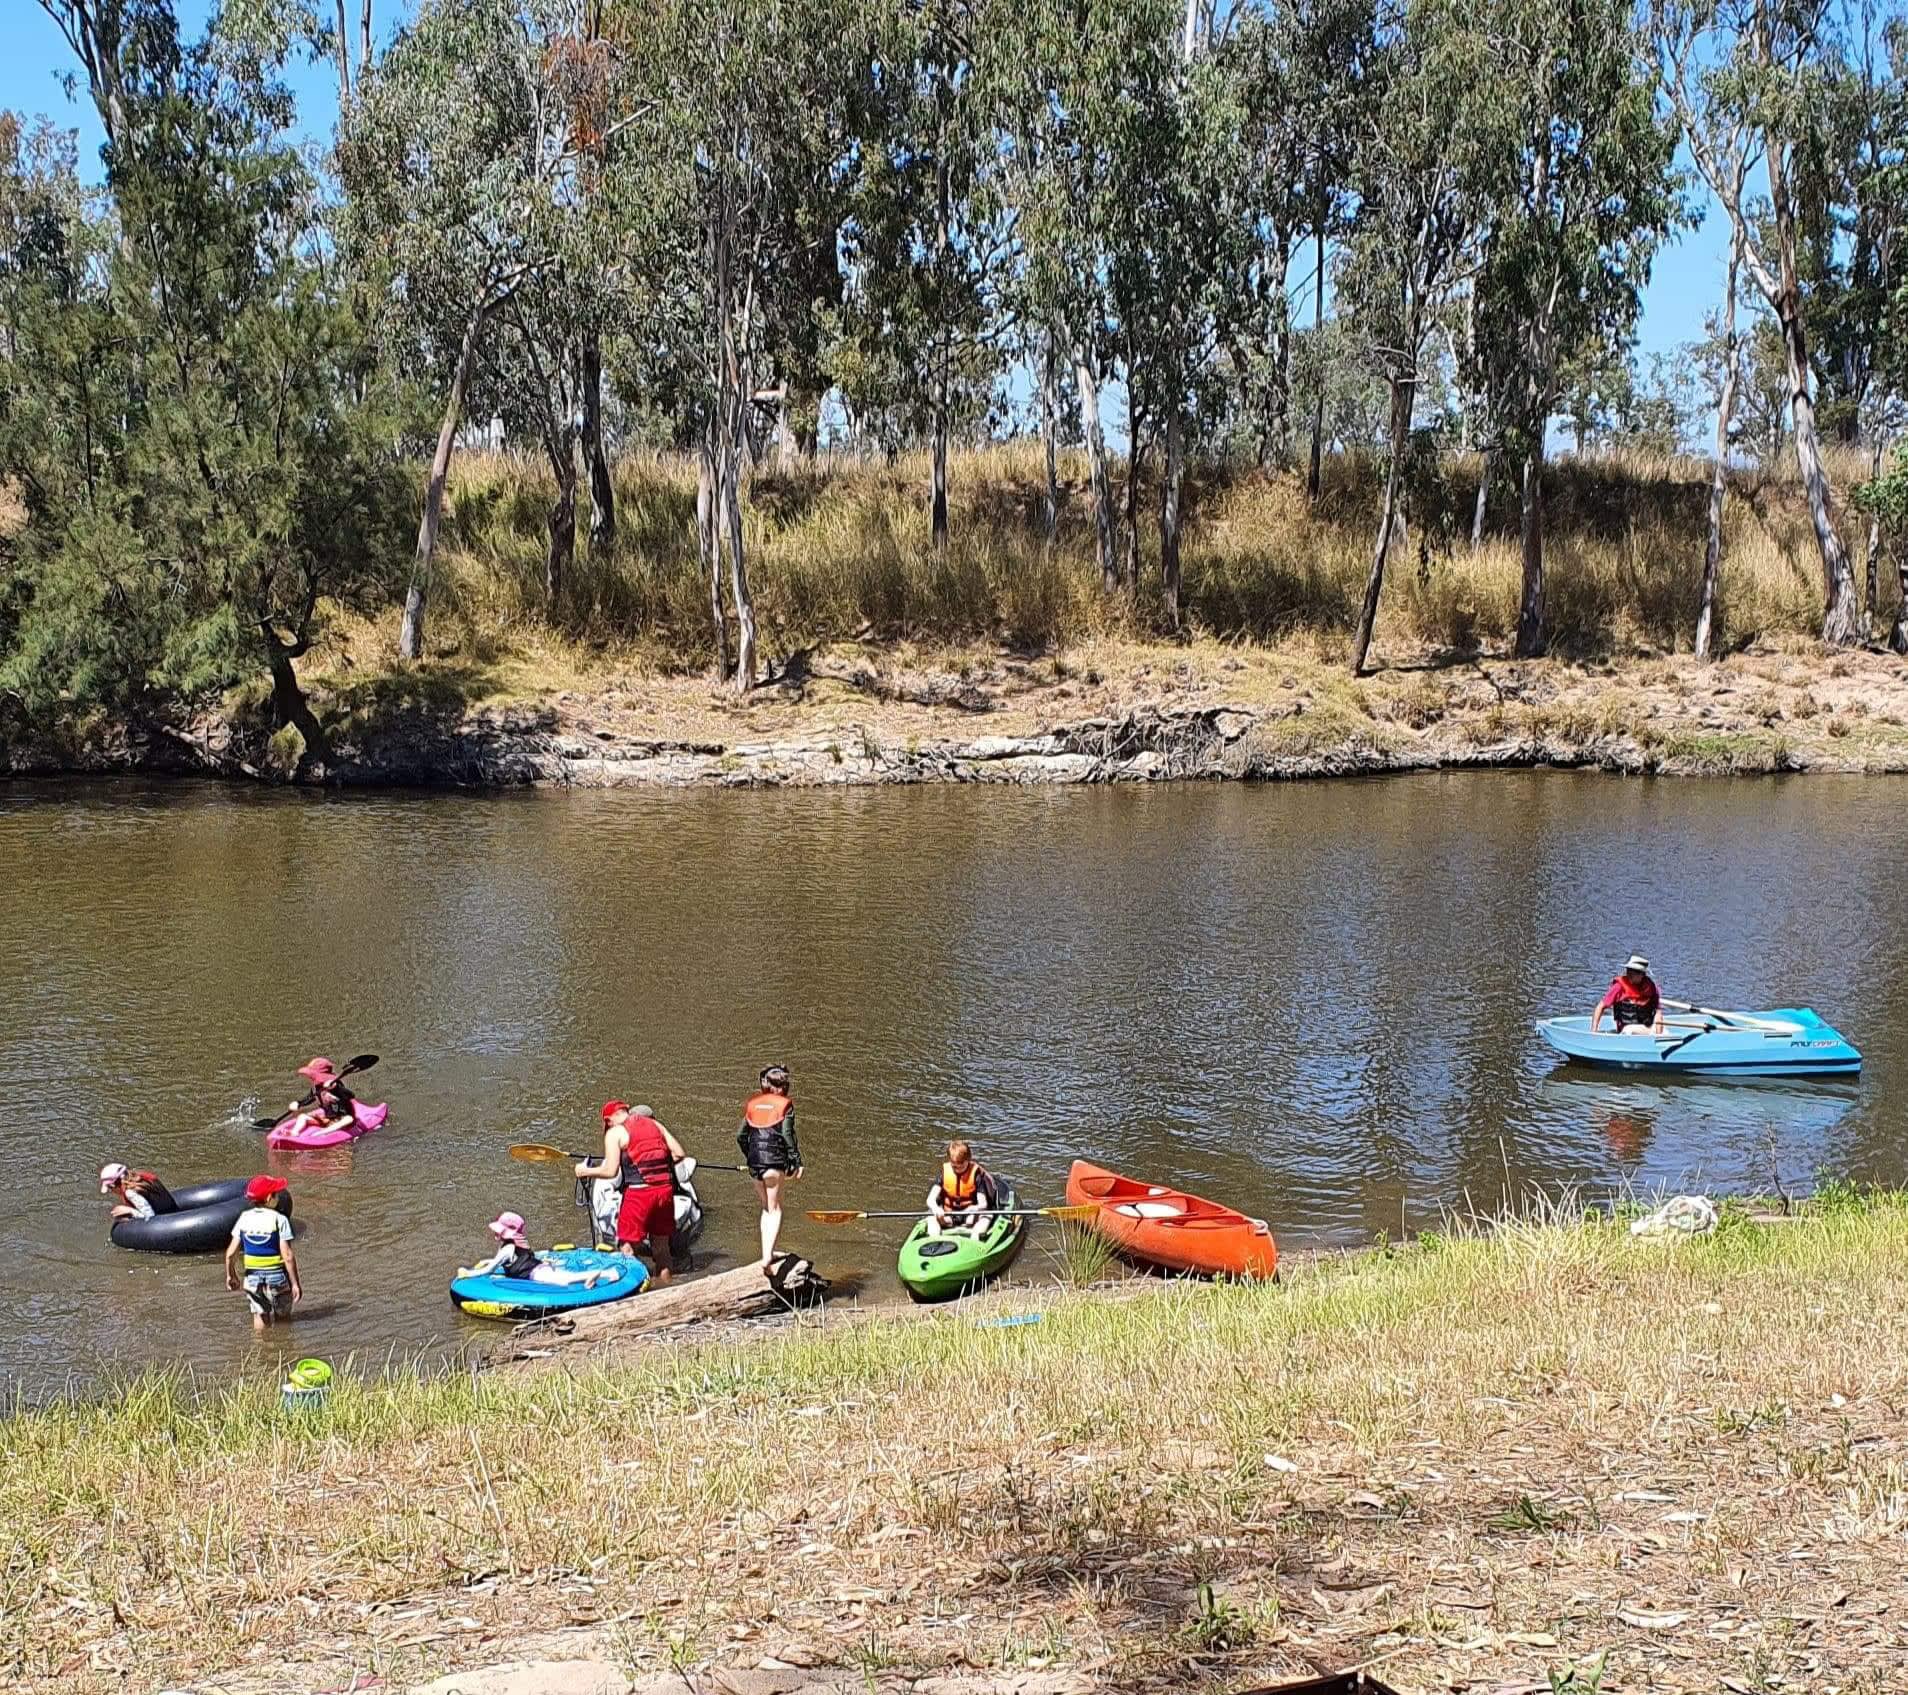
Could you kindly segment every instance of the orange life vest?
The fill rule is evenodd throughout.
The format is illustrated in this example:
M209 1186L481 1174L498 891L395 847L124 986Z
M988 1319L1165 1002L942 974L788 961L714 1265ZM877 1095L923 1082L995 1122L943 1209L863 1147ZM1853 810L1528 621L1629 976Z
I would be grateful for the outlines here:
M745 1105L745 1121L751 1128L759 1130L772 1130L778 1127L787 1115L792 1104L788 1096L764 1091L751 1098Z
M751 1174L760 1179L772 1171L794 1171L801 1163L795 1140L795 1123L792 1101L788 1096L765 1090L749 1099L744 1108L744 1121L736 1140Z
M978 1200L978 1166L971 1162L965 1174L957 1173L951 1163L944 1161L940 1185L943 1198L949 1206L965 1209L975 1206Z

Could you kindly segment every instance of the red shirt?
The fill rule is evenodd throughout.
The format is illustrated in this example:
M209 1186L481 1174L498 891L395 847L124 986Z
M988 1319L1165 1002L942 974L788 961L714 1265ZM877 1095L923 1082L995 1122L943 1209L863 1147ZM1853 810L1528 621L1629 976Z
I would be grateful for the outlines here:
M1646 975L1640 983L1632 983L1626 976L1619 974L1605 993L1598 1010L1609 1011L1620 1002L1639 1009L1652 1020L1656 1016L1660 1003L1660 993L1653 980Z

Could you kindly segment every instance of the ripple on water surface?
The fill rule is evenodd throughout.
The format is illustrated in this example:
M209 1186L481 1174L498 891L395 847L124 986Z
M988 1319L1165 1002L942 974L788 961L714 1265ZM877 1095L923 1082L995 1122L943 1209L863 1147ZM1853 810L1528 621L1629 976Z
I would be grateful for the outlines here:
M1498 1203L1508 1185L1760 1187L1828 1172L1900 1181L1904 1151L1880 1108L1908 1041L1908 890L1895 872L1905 788L1899 779L1648 782L1551 773L1243 787L474 796L310 796L191 785L61 785L0 790L0 1096L9 1132L0 1147L0 1370L39 1385L111 1360L246 1361L260 1351L213 1261L160 1259L109 1250L92 1173L107 1158L129 1157L180 1180L276 1168L294 1184L311 1304L284 1342L299 1353L422 1347L462 1333L444 1292L451 1268L485 1250L484 1221L508 1204L548 1243L583 1227L563 1168L512 1165L502 1149L520 1138L584 1147L607 1095L652 1102L693 1151L724 1162L756 1068L773 1059L794 1067L807 1175L799 1205L910 1207L926 1192L946 1136L967 1135L1032 1198L1058 1198L1073 1155L1188 1185L1269 1217L1285 1241L1353 1241ZM1863 1080L1826 1085L1658 1083L1557 1068L1530 1028L1535 1016L1589 1007L1616 960L1642 947L1670 990L1744 1006L1813 1003L1865 1048ZM393 1106L385 1131L329 1154L267 1155L247 1120L293 1093L300 1061L380 1052L364 1092ZM796 1220L789 1239L886 1296L902 1226L825 1230ZM716 1257L747 1253L754 1226L747 1182L713 1171L702 1182Z

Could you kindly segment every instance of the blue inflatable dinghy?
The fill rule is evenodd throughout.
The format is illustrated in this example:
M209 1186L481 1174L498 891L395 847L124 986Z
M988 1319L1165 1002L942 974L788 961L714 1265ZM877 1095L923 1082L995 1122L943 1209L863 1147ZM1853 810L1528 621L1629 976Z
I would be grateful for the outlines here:
M567 1271L609 1270L619 1275L593 1285L544 1283L533 1279L508 1278L491 1274L456 1277L450 1284L451 1301L459 1310L472 1316L520 1322L623 1299L640 1291L648 1276L647 1268L640 1259L592 1249L558 1248L541 1252L540 1259L555 1268Z
M1691 1009L1689 1014L1668 1017L1662 1035L1630 1033L1619 1035L1607 1028L1591 1034L1587 1016L1558 1017L1537 1022L1536 1030L1554 1048L1571 1059L1589 1064L1642 1072L1679 1072L1721 1077L1794 1077L1859 1073L1863 1057L1850 1042L1809 1008L1789 1008L1747 1013Z

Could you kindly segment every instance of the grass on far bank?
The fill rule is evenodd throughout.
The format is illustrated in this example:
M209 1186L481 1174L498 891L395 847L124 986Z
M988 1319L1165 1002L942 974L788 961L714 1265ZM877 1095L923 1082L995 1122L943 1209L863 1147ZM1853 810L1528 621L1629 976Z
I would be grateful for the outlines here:
M1063 455L1061 528L1051 549L1042 534L1043 463L1037 442L1018 442L955 453L950 468L951 546L943 553L929 545L926 456L759 469L746 500L751 582L768 657L865 635L881 641L1000 642L1023 652L1044 652L1158 629L1157 491L1143 471L1138 508L1141 591L1136 602L1101 593L1083 458ZM694 548L694 464L677 459L627 460L616 468L619 539L600 559L581 546L559 605L547 605L542 575L552 481L535 457L473 452L454 460L432 639L479 663L546 635L625 654L654 667L701 667L712 657L707 589ZM1358 454L1329 457L1320 502L1309 506L1298 474L1227 465L1192 468L1183 500L1185 604L1193 632L1225 641L1271 642L1306 636L1333 659L1346 652L1369 566L1383 467ZM1553 650L1573 656L1689 647L1703 555L1709 466L1701 460L1625 455L1554 461L1547 474L1547 599ZM1434 650L1489 651L1506 645L1516 625L1521 584L1515 490L1494 487L1484 546L1468 545L1479 457L1455 453L1422 470L1409 494L1410 526L1390 565L1376 638L1379 659ZM1800 487L1788 465L1732 474L1718 617L1726 646L1819 630L1820 562ZM1896 586L1885 570L1875 619L1891 616ZM1866 468L1847 455L1835 467L1845 487ZM1863 553L1866 526L1850 521L1851 547Z
M5 1556L0 1669L13 1686L151 1688L220 1670L234 1689L289 1657L315 1676L367 1670L394 1682L512 1653L513 1642L568 1624L632 1670L783 1659L857 1669L1053 1665L1085 1667L1117 1689L1259 1679L1375 1660L1400 1690L1543 1685L1613 1690L1834 1689L1880 1695L1904 1662L1908 1525L1908 1197L1835 1195L1796 1221L1759 1227L1732 1212L1712 1240L1633 1240L1620 1222L1556 1215L1298 1268L1269 1288L1146 1284L1115 1295L1009 1292L995 1306L1041 1305L1041 1323L981 1329L965 1308L922 1319L836 1320L764 1343L644 1350L609 1364L343 1383L320 1416L284 1414L270 1382L192 1394L177 1376L137 1379L96 1404L61 1404L10 1419L0 1471Z
M722 745L804 736L901 748L976 735L1018 735L1148 709L1234 705L1267 717L1255 733L1269 762L1464 761L1507 742L1544 748L1557 761L1679 771L1896 770L1908 763L1908 675L1891 655L1823 651L1813 537L1797 487L1782 471L1736 475L1722 588L1723 664L1698 667L1687 653L1702 552L1707 466L1627 457L1559 461L1551 467L1548 590L1552 657L1531 667L1506 666L1521 584L1512 502L1500 499L1491 538L1476 552L1467 545L1476 456L1451 456L1426 474L1409 540L1389 567L1371 675L1354 683L1344 668L1379 496L1375 467L1357 456L1332 458L1316 510L1292 473L1206 467L1191 475L1186 536L1187 632L1161 634L1150 493L1141 500L1144 588L1137 600L1101 592L1078 456L1065 458L1066 496L1057 545L1043 543L1040 455L1024 442L957 454L951 470L953 545L943 556L928 544L924 461L830 463L759 474L749 501L750 569L761 629L758 689L742 699L714 681L705 583L694 551L694 468L670 458L619 465L619 540L601 559L581 546L559 606L544 604L543 563L548 477L538 462L505 455L459 455L421 662L395 662L396 605L333 611L300 673L344 758L437 743L478 707L509 715L513 732ZM234 721L263 722L263 680L225 704ZM1876 620L1893 617L1894 576L1883 571Z

